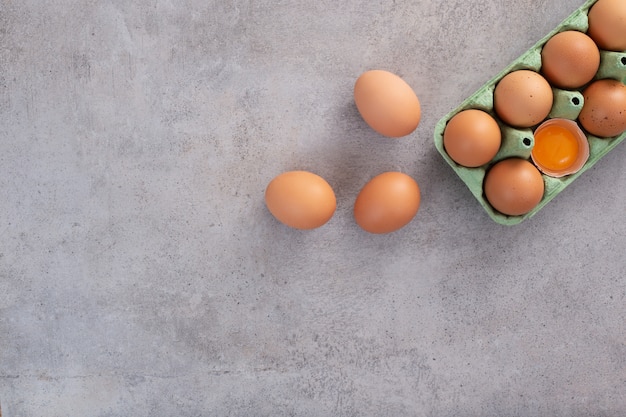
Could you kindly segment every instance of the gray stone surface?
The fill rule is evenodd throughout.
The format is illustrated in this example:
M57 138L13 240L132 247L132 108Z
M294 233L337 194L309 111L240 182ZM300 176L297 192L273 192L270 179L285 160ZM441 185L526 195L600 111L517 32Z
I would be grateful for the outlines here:
M74 0L0 0L0 402L3 417L58 416L625 416L626 408L626 145L617 147L530 220L512 228L494 224L436 151L432 142L434 123L580 6L583 0L324 1ZM411 136L393 141L377 135L362 122L352 101L352 85L361 72L377 67L400 74L417 92L423 107L422 123ZM308 232L290 230L273 219L264 206L263 190L272 177L291 169L308 169L325 177L337 192L338 210L327 226ZM366 234L355 225L350 211L358 191L372 176L387 170L400 170L413 176L422 188L422 206L413 223L385 237Z

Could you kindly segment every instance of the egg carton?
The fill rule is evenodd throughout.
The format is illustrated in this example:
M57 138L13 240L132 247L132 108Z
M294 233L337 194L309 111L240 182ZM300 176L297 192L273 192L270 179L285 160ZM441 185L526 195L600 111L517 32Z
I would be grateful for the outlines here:
M585 132L590 148L590 155L584 166L574 174L559 178L552 177L542 174L545 187L543 198L535 208L526 214L518 216L509 216L496 211L489 203L484 195L483 184L486 173L493 164L507 158L516 157L529 160L534 144L534 127L521 129L509 126L502 122L495 113L493 105L493 97L495 86L504 76L513 71L525 69L539 72L541 67L541 51L545 43L557 33L568 30L587 31L588 23L587 15L590 7L599 0L587 0L580 8L575 11L532 47L449 113L439 120L435 127L434 136L435 145L440 154L464 182L488 214L495 222L509 226L518 224L534 215L582 174L593 166L605 155L626 138L626 132L611 138L596 137ZM455 114L468 109L476 109L485 111L495 118L500 126L502 134L502 145L495 157L485 165L475 168L470 168L459 165L448 156L443 145L443 133L448 122ZM552 88L554 97L552 109L547 118L562 118L576 120L584 104L582 89L570 90ZM614 52L601 50L600 67L594 79L611 78L626 83L626 51Z

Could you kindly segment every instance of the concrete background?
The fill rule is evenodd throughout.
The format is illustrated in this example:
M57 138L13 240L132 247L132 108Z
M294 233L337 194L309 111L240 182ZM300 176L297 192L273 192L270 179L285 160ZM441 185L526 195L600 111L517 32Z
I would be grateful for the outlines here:
M581 5L581 0L326 1L100 0L0 0L0 402L3 416L626 416L626 146L622 143L531 219L515 227L494 224L435 150L431 137L436 122ZM352 86L360 72L378 67L400 74L418 93L424 116L416 132L400 140L383 139L364 124L353 105ZM308 232L290 230L273 219L264 206L263 191L273 176L290 169L308 169L325 177L337 192L338 210L327 226ZM413 175L422 188L422 206L412 224L385 237L366 234L355 225L350 211L358 191L371 177L389 169Z

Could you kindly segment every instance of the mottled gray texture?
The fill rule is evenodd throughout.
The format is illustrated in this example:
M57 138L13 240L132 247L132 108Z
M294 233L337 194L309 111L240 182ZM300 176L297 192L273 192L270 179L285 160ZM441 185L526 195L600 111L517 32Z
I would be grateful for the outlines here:
M105 0L0 0L0 400L3 417L60 416L551 416L626 416L626 145L619 146L526 223L508 228L494 224L435 150L431 137L436 121L537 41L581 4L582 0L324 1ZM364 124L353 105L352 86L359 73L372 68L388 69L406 78L421 98L424 118L414 135L397 140L381 138ZM338 210L327 226L308 232L290 230L276 222L264 208L263 191L271 177L290 169L309 169L325 177L337 192ZM403 230L384 236L369 235L356 227L350 211L358 191L372 176L392 168L412 175L422 187L422 206L415 220Z

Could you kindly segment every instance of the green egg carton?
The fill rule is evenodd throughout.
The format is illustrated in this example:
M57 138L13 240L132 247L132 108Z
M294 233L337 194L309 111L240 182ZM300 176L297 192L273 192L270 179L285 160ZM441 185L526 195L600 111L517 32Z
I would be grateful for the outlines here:
M500 121L493 108L493 95L495 87L499 80L512 71L526 69L541 72L541 51L544 45L551 37L560 32L570 30L587 31L588 27L587 13L596 0L587 0L584 4L516 60L440 120L435 126L434 137L435 146L441 155L463 181L494 222L509 226L518 224L534 215L579 176L594 165L626 137L626 131L617 137L601 138L586 134L590 147L590 155L584 166L576 173L560 178L552 177L542 174L545 187L543 198L533 210L521 216L509 216L496 211L488 202L483 191L483 184L486 172L495 163L506 158L515 157L529 160L534 143L533 128L518 129L507 125ZM502 132L502 143L497 155L488 163L478 168L470 168L459 165L448 156L443 145L443 134L448 121L459 112L469 109L483 110L493 116L499 124ZM582 89L574 90L553 89L554 102L548 118L562 118L576 120L584 104ZM626 83L626 52L601 51L601 63L595 79L611 78Z

